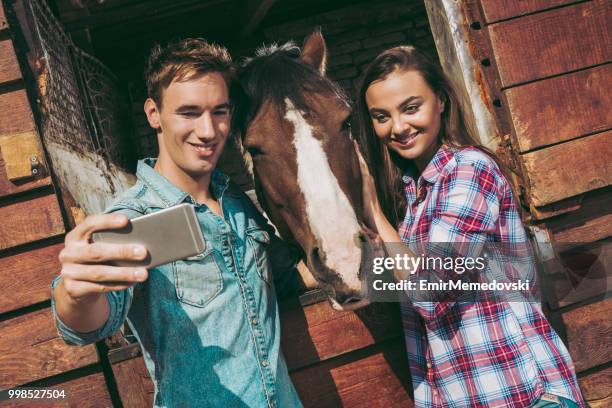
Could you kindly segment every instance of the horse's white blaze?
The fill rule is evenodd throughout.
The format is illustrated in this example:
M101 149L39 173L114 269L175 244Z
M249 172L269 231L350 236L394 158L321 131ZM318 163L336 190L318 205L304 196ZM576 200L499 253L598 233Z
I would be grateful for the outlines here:
M314 137L311 127L290 100L286 97L285 102L287 108L285 118L294 125L294 143L297 153L297 170L298 184L305 198L305 209L310 227L325 257L325 265L338 273L346 285L355 290L359 290L361 286L358 277L361 259L361 250L359 238L360 228L355 212L333 173L330 166L321 142Z

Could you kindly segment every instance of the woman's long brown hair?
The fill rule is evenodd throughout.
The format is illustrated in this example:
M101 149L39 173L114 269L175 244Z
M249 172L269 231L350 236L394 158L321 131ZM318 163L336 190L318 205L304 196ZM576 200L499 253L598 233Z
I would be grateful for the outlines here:
M417 71L433 91L446 105L441 117L441 124L438 143L454 148L476 147L486 153L495 161L506 178L512 183L509 169L496 156L491 150L481 145L475 136L475 131L466 119L453 86L440 67L413 46L398 46L385 51L378 55L367 68L361 83L357 100L360 129L359 136L359 143L376 184L378 196L383 210L392 225L397 225L405 216L407 203L403 193L402 175L410 168L415 166L412 161L403 158L387 147L375 133L365 98L366 91L372 82L385 79L388 75L396 71Z

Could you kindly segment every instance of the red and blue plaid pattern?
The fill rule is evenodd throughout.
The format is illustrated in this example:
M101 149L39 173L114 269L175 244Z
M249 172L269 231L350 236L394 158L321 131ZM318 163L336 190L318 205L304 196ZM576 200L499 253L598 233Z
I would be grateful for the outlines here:
M529 407L544 393L561 396L577 402L581 406L586 407L579 390L572 361L565 346L546 320L537 302L425 302L416 301L401 305L405 338L413 382L415 405L421 407ZM456 150L442 145L417 181L408 174L404 176L404 190L408 205L406 217L399 225L400 238L411 247L436 242L450 243L527 242L527 237L512 196L512 190L495 162L481 150L472 147Z

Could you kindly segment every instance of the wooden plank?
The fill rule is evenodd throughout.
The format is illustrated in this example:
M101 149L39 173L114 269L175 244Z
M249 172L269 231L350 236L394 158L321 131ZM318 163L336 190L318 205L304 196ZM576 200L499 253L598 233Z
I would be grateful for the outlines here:
M145 408L153 406L154 392L154 387L149 374L144 363L143 356L122 361L112 365L112 368L122 403L124 407Z
M505 92L519 146L519 151L523 152L588 134L607 130L612 127L612 93L607 91L612 80L612 64L606 65L509 89Z
M0 31L2 31L6 29L8 29L8 25L6 17L4 11L4 7L2 3L4 2L0 1Z
M274 4L276 0L259 0L253 1L246 2L246 6L243 11L241 37L246 37L250 35L255 31L270 9Z
M295 372L291 376L304 407L332 407L336 406L357 407L413 407L409 394L411 386L408 362L402 339L385 345L378 345L366 353L362 352L354 353L339 359L330 360Z
M97 30L111 27L115 31L122 27L128 27L132 28L136 27L143 22L155 19L159 20L187 12L194 13L200 13L207 8L212 8L213 13L215 11L219 12L219 5L225 2L225 0L210 0L206 1L196 0L177 0L170 2L166 0L150 0L144 3L138 2L125 2L119 7L101 8L94 13L87 15L81 15L79 13L69 18L62 21L66 31L78 31L84 29L93 29Z
M584 396L591 408L606 408L612 406L612 366L608 367L590 374L578 377L579 385Z
M20 69L11 38L1 41L0 42L0 84L15 81L21 79L22 77Z
M11 134L31 131L35 131L36 129L26 92L24 89L14 91L0 94L0 134Z
M392 338L402 336L402 328L397 304L385 303L374 304L354 312L342 312L333 310L326 301L315 304L281 313L281 322L283 335L281 341L282 348L290 370L294 370L316 362L321 361ZM342 337L337 335L343 333Z
M578 210L560 216L550 220L545 223L552 235L553 242L580 243L595 242L612 236L612 189L608 188L595 192L584 197Z
M67 381L52 385L42 385L46 388L53 390L64 390L67 396L66 400L58 400L54 401L46 400L37 400L34 406L37 408L73 407L84 408L93 408L112 407L113 405L102 373L95 373ZM2 405L3 407L20 408L29 408L33 406L32 400L24 402L7 402Z
M541 282L543 286L551 288L551 292L547 299L552 311L557 309L598 297L603 298L612 288L612 242L604 242L573 248L560 254L558 270L563 272L547 276L545 281Z
M610 185L612 180L612 130L602 133L567 142L530 153L521 156L529 183L529 196L531 203L536 206L542 206L556 201Z
M40 179L35 179L24 182L19 181L15 183L8 180L4 166L4 162L0 153L0 198L11 195L16 194L35 189L43 188L52 184L50 176L47 176Z
M487 23L492 23L503 19L507 19L544 10L561 5L575 3L577 0L526 0L518 1L496 0L481 0L481 4Z
M61 234L65 232L59 205L57 198L55 194L48 194L48 195L10 203L0 207L0 225L2 225L2 229L0 229L0 249L5 249L18 245Z
M33 131L8 134L0 134L0 151L4 159L6 175L10 182L26 178L32 178L41 170L41 166L44 160L44 156L42 152L42 147L37 132Z
M54 375L79 367L95 363L98 361L96 350L93 345L78 347L66 345L58 336L50 309L44 309L28 314L19 316L0 323L0 376L0 388L11 387Z
M562 320L566 329L567 345L576 369L578 373L593 367L607 363L612 360L612 342L608 341L612 336L612 321L609 316L612 316L612 298L577 308L562 314ZM606 342L601 340L606 338Z
M530 215L535 220L543 220L558 216L572 212L580 209L582 196L575 196L540 207L535 207L533 203L529 203Z
M0 286L3 290L3 294L0 298L0 313L11 311L43 301L48 300L50 296L50 283L62 268L57 257L64 245L59 243L53 245L36 248L0 258Z
M609 45L608 21L612 20L612 3L606 0L592 1L491 25L489 31L503 88L521 83L567 72L607 62L612 59L612 49Z

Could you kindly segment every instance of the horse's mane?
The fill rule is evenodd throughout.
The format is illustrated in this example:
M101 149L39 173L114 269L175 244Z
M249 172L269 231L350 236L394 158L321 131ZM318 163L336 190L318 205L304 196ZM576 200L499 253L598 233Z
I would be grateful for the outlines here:
M301 51L292 41L281 45L275 45L263 46L257 49L254 57L245 59L239 69L239 76L241 100L237 104L236 118L240 129L245 130L265 101L270 99L282 115L285 105L285 98L289 98L296 108L304 112L309 111L305 96L309 93L334 93L348 103L349 101L344 92L339 86L319 73L315 68L303 63L299 59Z

